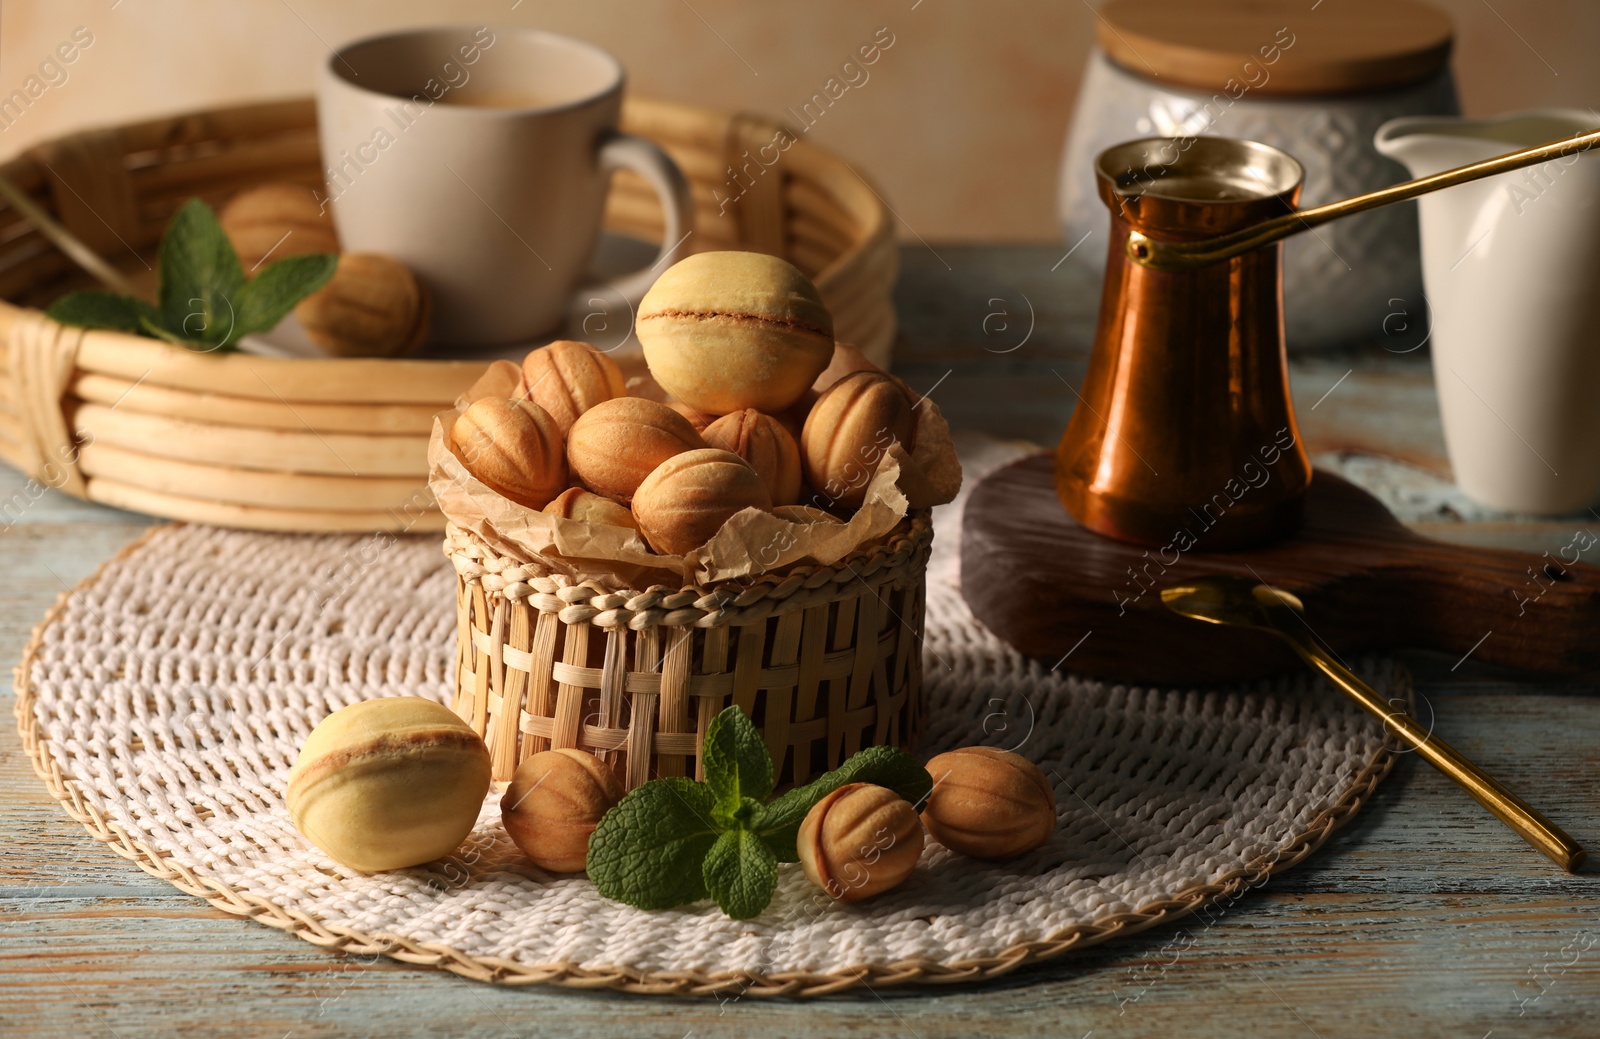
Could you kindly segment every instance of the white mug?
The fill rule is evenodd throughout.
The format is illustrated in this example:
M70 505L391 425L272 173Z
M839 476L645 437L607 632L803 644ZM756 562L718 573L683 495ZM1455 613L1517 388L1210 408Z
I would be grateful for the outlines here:
M333 53L321 69L317 91L319 131L327 190L342 249L389 254L415 271L432 294L432 341L464 345L504 344L529 339L558 325L567 317L597 241L611 171L634 169L654 187L662 200L665 230L661 251L652 266L579 293L580 299L624 297L632 306L681 249L694 214L684 175L660 148L645 139L617 132L625 74L616 58L589 43L535 30L483 28L408 30L353 42Z

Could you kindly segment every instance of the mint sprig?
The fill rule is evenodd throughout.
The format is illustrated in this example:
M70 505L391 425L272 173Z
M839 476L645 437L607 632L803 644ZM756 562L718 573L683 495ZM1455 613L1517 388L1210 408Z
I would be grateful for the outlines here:
M201 352L232 350L239 337L274 328L300 300L325 285L338 265L334 254L310 254L286 258L263 266L253 278L247 278L237 254L212 209L199 199L191 199L180 208L163 234L158 254L159 286L157 305L132 297L91 290L69 292L49 307L45 314L59 323L89 328L115 330L157 338Z
M725 711L709 725L702 749L705 762L706 785L715 799L713 814L724 827L734 826L757 815L772 791L775 779L773 762L758 732L741 711L732 707L738 720Z
M769 904L777 885L778 876L776 855L760 834L746 829L737 828L723 831L702 861L702 871L706 890L727 915L735 919L748 919L757 915Z
M603 817L590 839L586 871L604 896L643 909L671 908L710 896L729 917L742 920L756 916L768 905L777 886L778 862L797 862L797 832L807 813L823 797L847 783L864 782L887 787L916 805L932 790L932 778L916 759L896 747L875 747L856 753L838 769L769 801L775 776L771 756L750 719L736 706L725 709L709 725L702 750L706 782L675 778L652 780L629 793Z
M666 778L643 784L608 811L590 839L586 868L604 894L643 909L668 908L707 897L702 865L721 832L711 820L714 798L708 786L685 778ZM622 897L612 891L628 893L631 897Z

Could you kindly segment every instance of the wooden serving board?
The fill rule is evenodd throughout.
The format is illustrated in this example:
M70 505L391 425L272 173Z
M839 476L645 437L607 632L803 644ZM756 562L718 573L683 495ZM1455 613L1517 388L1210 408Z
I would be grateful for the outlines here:
M1580 529L1569 545L1553 545L1545 556L1443 543L1412 533L1369 493L1328 472L1316 472L1308 495L1305 521L1296 535L1269 546L1231 552L1165 551L1111 540L1083 529L1065 513L1053 490L1053 457L1041 453L999 470L974 487L964 513L961 558L963 592L976 617L1019 651L1065 670L1127 681L1189 685L1261 676L1301 666L1290 650L1270 634L1211 625L1177 616L1160 603L1160 589L1212 573L1254 577L1303 597L1309 627L1340 654L1402 646L1428 648L1498 664L1551 673L1574 673L1600 667L1600 570L1588 565L1600 557L1600 545Z

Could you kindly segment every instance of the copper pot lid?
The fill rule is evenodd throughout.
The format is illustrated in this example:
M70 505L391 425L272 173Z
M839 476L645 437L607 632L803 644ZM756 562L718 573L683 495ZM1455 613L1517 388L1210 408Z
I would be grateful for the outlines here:
M1188 89L1227 92L1230 97L1352 93L1405 85L1432 77L1447 65L1453 39L1453 25L1447 13L1419 0L1330 0L1313 8L1265 0L1111 0L1098 10L1097 37L1100 48L1119 66L1146 79Z

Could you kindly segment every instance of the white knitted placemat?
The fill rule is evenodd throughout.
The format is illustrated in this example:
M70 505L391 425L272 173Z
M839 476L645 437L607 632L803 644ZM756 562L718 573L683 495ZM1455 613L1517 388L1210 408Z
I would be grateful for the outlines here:
M1008 864L963 859L930 842L918 869L904 886L859 906L838 906L786 865L772 906L753 921L731 921L710 904L648 913L602 899L584 876L548 876L527 862L503 833L495 791L458 855L424 868L367 877L338 865L298 835L284 807L285 781L303 739L327 712L361 699L398 694L448 698L455 622L453 576L435 537L273 535L178 525L158 528L62 599L41 625L18 672L18 722L37 769L74 818L144 869L229 911L280 927L325 946L443 967L482 981L558 983L664 993L817 994L861 984L977 979L1180 916L1208 902L1230 897L1304 857L1356 809L1393 762L1379 725L1321 683L1299 674L1233 691L1155 691L1089 682L1024 660L974 622L956 588L948 535L930 570L925 657L929 753L978 741L1017 749L1043 766L1058 795L1060 827L1046 847ZM1409 680L1392 664L1369 661L1363 672L1379 689L1409 705Z

